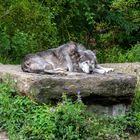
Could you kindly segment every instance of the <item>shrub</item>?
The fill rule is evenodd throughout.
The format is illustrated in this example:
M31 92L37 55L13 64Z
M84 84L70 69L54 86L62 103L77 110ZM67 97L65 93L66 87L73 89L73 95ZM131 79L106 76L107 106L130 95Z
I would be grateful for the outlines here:
M129 50L126 54L126 60L130 62L133 62L138 61L136 62L140 61L140 43L139 42L133 46L131 50Z
M33 52L37 51L36 50L37 43L36 42L33 35L29 35L28 33L22 32L18 30L17 30L14 35L10 38L9 36L5 31L1 31L0 34L1 38L0 39L0 45L1 49L0 54L0 62L4 62L2 63L8 62L15 63L19 63L21 62L21 58L22 58L27 54Z
M56 47L70 40L76 41L79 43L86 44L87 48L92 48L93 50L94 46L91 40L95 38L97 43L96 49L98 47L103 48L111 48L116 45L121 46L122 49L130 49L132 45L136 44L137 41L139 41L139 5L138 0L129 1L121 0L117 1L115 0L111 1L95 0L94 1L84 0L79 1L77 0L65 0L57 1L53 0L49 1L41 0L36 1L26 0L4 0L6 1L0 0L0 31L2 34L2 36L0 32L0 46L2 46L0 57L8 57L8 59L13 60L15 59L15 54L19 54L16 58L17 63L19 63L25 53L37 51L46 50L53 47ZM23 47L25 44L25 50Z
M26 97L16 95L15 91L9 82L6 84L1 84L0 87L0 125L2 129L6 129L8 133L10 140L52 140L56 139L60 140L64 139L75 140L75 139L80 140L90 139L99 140L113 140L111 139L117 140L118 137L124 137L126 136L123 131L123 125L121 128L116 125L110 123L110 118L102 117L97 116L93 114L91 115L86 112L86 106L79 100L74 102L65 95L63 97L63 101L54 106L43 104L39 104L32 101Z
M121 47L117 46L116 46L112 48L106 48L98 51L100 52L96 55L98 55L97 59L98 58L100 63L108 62L110 63L114 63L129 62L139 62L140 60L140 44L139 42L133 46L132 47L130 50L123 50Z
M126 131L132 134L136 134L140 133L140 101L139 103L140 99L140 91L138 87L136 90L136 92L135 97L134 97L131 109L130 110L126 115L121 117L117 117L116 119L112 120L112 123L116 124L118 126L115 128L119 128L120 126L120 130L125 131Z
M34 42L34 36L32 35L28 35L30 34L22 32L18 30L14 33L16 34L11 38L11 54L13 61L15 61L19 63L21 58L22 58L29 53L37 51L36 50L36 48L37 44L35 40Z

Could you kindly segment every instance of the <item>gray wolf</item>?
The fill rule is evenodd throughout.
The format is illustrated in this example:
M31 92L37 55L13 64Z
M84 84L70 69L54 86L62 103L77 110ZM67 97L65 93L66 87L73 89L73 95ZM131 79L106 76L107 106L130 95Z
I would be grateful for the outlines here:
M30 54L26 56L25 57L21 66L21 67L24 72L37 73L58 74L62 73L62 74L68 71L69 72L76 72L93 73L97 73L104 74L114 70L111 68L104 68L97 64L97 59L95 53L90 50L88 50L83 46L82 45L71 41L63 45L58 47L59 48L50 49L46 51L40 52L34 54Z

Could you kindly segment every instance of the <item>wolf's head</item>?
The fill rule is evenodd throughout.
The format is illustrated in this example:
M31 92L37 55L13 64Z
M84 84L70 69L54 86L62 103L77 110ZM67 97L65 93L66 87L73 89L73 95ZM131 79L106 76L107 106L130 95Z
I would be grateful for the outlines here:
M89 50L84 50L86 51L80 51L79 53L80 55L79 66L82 70L83 72L88 73L92 73L94 68L95 68L95 66L97 62L95 53Z

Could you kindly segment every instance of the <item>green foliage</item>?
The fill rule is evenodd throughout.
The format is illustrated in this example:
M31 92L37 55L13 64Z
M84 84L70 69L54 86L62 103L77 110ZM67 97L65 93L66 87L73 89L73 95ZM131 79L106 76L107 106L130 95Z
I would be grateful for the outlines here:
M3 62L7 62L8 60L12 62L12 61L18 63L20 62L20 58L22 58L27 54L31 52L33 52L37 49L35 49L36 45L36 42L34 40L34 36L32 36L26 33L22 32L21 33L18 29L14 34L15 35L10 38L6 32L2 31L0 34L1 37L0 42L1 49L2 49L0 53L0 57L2 61ZM10 56L8 57L6 59L6 56Z
M131 45L134 45L139 39L140 34L139 29L140 18L139 17L139 5L138 0L129 1L121 0L105 0L107 1L99 0L79 0L67 0L55 1L41 0L37 1L23 0L5 0L7 1L0 0L0 46L1 48L0 57L4 59L4 60L0 59L5 62L5 59L9 60L16 61L13 63L19 63L20 61L26 53L31 53L37 51L45 50L49 48L56 47L61 44L65 43L67 41L71 40L79 42L85 44L87 48L93 49L95 47L89 43L89 39L95 38L97 43L97 47L104 49L105 48L109 49L113 46L121 46L122 49L126 49L131 48Z
M138 134L140 133L140 101L139 103L140 99L140 89L138 88L137 87L136 92L135 97L134 97L132 105L130 112L123 117L119 119L117 117L117 122L114 123L118 124L118 121L121 121L121 126L125 126L125 131L126 129L129 133Z
M135 97L134 97L132 106L128 113L125 115L119 116L112 118L114 117L109 118L105 118L104 121L106 120L108 125L108 123L112 125L114 127L111 129L115 129L115 130L117 134L118 135L124 138L125 139L129 139L130 137L130 135L135 134L135 135L140 133L140 101L139 103L140 99L140 91L138 88L136 91Z
M132 62L136 61L140 61L140 43L137 43L137 44L133 46L131 50L126 53L126 55L127 61Z
M64 139L75 140L75 139L80 140L90 139L99 140L113 140L111 139L117 140L119 137L124 139L128 139L127 135L124 132L125 128L123 124L121 127L122 123L116 124L117 121L112 120L112 124L110 118L102 117L97 116L93 114L91 115L86 112L86 106L81 102L77 101L73 103L64 93L63 97L63 101L54 106L43 104L39 104L34 102L26 97L16 95L16 91L13 89L13 85L11 85L11 82L7 81L7 83L0 85L0 127L7 130L10 140L52 140L56 139L60 140Z
M54 16L49 7L43 7L45 6L41 3L36 1L32 2L30 2L27 0L23 0L19 1L15 0L11 1L0 1L1 4L0 9L0 15L1 13L0 22L0 34L2 37L0 40L0 46L2 46L2 51L0 52L0 56L3 57L7 57L17 62L18 64L25 54L30 53L36 51L47 49L51 46L58 44L59 40L57 33L56 24L53 22Z
M99 50L99 54L98 52L97 57L98 58L100 63L108 62L112 63L121 62L139 62L140 60L140 43L138 43L133 46L132 47L130 50L124 50L121 48L117 46L114 47L110 49L111 48L107 48L103 50Z
M34 52L35 51L36 43L34 40L34 36L32 36L26 33L18 31L16 31L15 34L11 39L11 52L13 57L12 57L13 59L18 61L19 60L21 59L19 58L24 58L22 57L29 53L32 52Z
M139 103L140 99L140 88L137 87L136 90L135 98L134 98L132 106L132 110L135 112L140 112L140 101Z
M140 133L140 105L139 101L140 93L139 89L136 90L136 95L133 101L132 107L130 111L126 115L122 116L112 117L102 116L98 116L94 114L89 114L86 111L86 106L79 100L73 103L71 99L69 99L64 93L62 102L59 103L55 106L44 104L39 104L23 96L18 96L14 88L14 82L10 82L7 79L7 82L3 84L0 84L0 128L5 129L8 133L9 138L12 140L46 140L48 139L53 140L57 138L58 140L65 139L74 140L72 139L86 140L84 139L105 140L117 140L118 138L129 140L129 133L135 134Z

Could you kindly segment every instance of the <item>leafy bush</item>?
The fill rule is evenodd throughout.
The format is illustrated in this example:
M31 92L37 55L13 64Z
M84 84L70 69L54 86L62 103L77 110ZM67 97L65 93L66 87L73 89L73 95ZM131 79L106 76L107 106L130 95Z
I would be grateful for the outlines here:
M112 125L113 126L112 129L114 129L116 131L117 135L121 136L121 137L128 139L132 133L134 135L140 134L140 88L138 87L137 86L135 93L135 95L133 99L132 105L128 113L126 113L126 115L114 117L115 118L110 117L112 118L104 118L104 122L106 121L107 123L105 124L109 124L108 123Z
M114 128L119 128L120 131L118 132L122 132L125 131L132 134L139 134L140 132L140 90L138 87L136 90L136 93L132 103L132 106L129 112L124 116L118 117L114 119L111 120L111 123L115 125L117 126Z
M1 56L4 52L6 56L7 54L8 56L8 52L10 49L10 42L8 34L6 34L6 32L1 31L0 34L0 47L1 49L0 54Z
M127 61L132 62L136 61L140 61L140 43L138 43L134 45L131 50L130 50L126 53L126 57Z
M98 55L97 59L98 58L100 63L108 62L112 63L123 62L139 62L140 60L140 43L138 43L133 46L132 47L130 50L124 50L122 49L118 46L116 46L112 48L108 48L101 50L99 50L99 54L96 55Z
M127 139L124 131L124 127L118 124L121 128L116 125L110 123L110 118L95 116L97 115L91 115L86 112L86 106L79 100L73 103L70 99L69 100L65 94L63 97L63 101L54 106L43 104L39 104L32 101L26 97L16 95L12 85L8 82L5 84L1 84L0 87L0 125L2 129L6 129L8 133L10 140L48 140L46 139L52 140L56 139L60 140L65 139L73 140L76 139L83 140L87 139L102 140L113 140L111 139L117 140L119 136Z
M59 45L71 40L85 44L87 48L94 49L94 45L89 40L96 39L97 44L96 49L101 47L104 51L104 48L110 49L114 46L121 46L122 49L130 49L132 44L133 46L139 39L140 34L139 29L139 5L138 0L128 1L123 0L115 1L117 0L110 1L96 0L92 1L88 0L65 0L57 1L53 0L49 1L39 0L40 1L20 0L5 0L7 1L0 0L0 43L1 51L0 53L1 60L5 62L5 59L15 61L15 63L20 63L20 61L26 53L31 53L37 51L46 50L50 48L59 46Z
M31 52L32 52L36 51L36 47L37 45L35 41L34 40L34 36L32 36L26 33L22 32L21 33L18 29L15 33L15 34L11 39L11 47L12 59L17 62L21 59L19 58L22 58L27 54Z
M21 60L25 54L30 53L41 50L47 49L57 44L58 46L59 38L57 30L56 25L53 21L54 17L54 14L49 7L45 7L42 3L43 2L36 2L38 1L31 2L27 0L23 0L19 1L15 0L3 1L0 0L0 14L2 15L0 18L0 37L1 35L0 44L1 49L0 56L2 57L6 57L12 59L12 61L15 61L15 63L20 63L20 59Z
M9 61L13 62L20 63L20 58L24 58L22 57L31 52L37 51L36 50L36 42L34 41L34 37L26 33L22 32L21 33L18 29L15 33L15 35L11 38L5 33L7 32L1 32L0 36L1 34L0 45L2 50L1 50L0 54L2 62L5 62L9 60ZM7 57L8 56L10 57Z
M132 107L132 111L136 112L140 112L140 101L139 103L140 99L140 88L137 87L136 89L136 93L134 99L133 100Z

